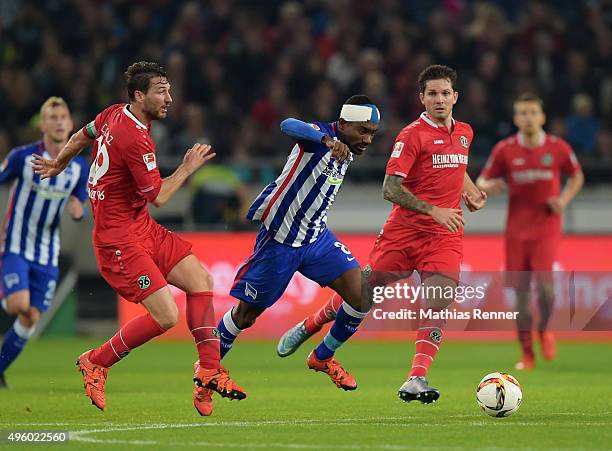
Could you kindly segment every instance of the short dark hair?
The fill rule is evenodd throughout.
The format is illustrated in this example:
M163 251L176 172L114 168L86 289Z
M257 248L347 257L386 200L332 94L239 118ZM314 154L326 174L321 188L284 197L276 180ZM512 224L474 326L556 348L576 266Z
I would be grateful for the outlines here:
M125 73L128 95L131 102L135 99L134 94L136 90L146 93L150 86L150 81L152 78L159 77L168 78L165 69L157 63L153 62L140 61L132 64L127 69Z
M421 93L424 93L426 88L426 83L431 80L448 79L450 82L453 90L456 90L457 76L457 72L453 69L447 66L443 65L431 65L427 67L419 74L418 79L419 89Z
M357 94L359 95L354 95L350 97L344 102L345 104L356 105L360 105L373 104L372 100L367 96L362 94Z
M532 92L525 92L521 94L515 99L514 104L521 102L533 102L538 103L542 110L543 112L544 110L544 103L542 99L536 94Z

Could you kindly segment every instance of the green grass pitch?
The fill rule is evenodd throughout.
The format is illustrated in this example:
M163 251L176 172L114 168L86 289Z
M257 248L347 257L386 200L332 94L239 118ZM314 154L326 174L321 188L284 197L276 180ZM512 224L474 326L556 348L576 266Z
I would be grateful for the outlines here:
M524 392L524 404L514 416L499 419L485 416L475 403L475 388L481 377L490 371L510 371L518 353L515 343L445 343L430 371L430 382L443 393L438 403L432 405L406 404L397 399L396 391L405 378L413 347L412 343L353 341L340 350L338 358L357 378L360 387L352 393L336 389L324 374L306 370L305 359L312 346L305 346L296 354L284 359L277 358L273 342L238 342L225 362L235 379L248 390L248 399L239 402L216 398L214 415L207 418L199 417L192 405L192 364L195 359L194 346L185 342L153 342L138 349L110 371L107 386L107 412L99 412L85 397L81 379L74 366L76 356L95 343L79 340L46 340L31 343L7 374L10 389L0 391L0 430L70 430L70 443L54 445L0 444L0 448L76 450L90 449L169 450L209 449L240 450L251 449L358 450L375 449L398 450L423 449L612 449L612 343L560 343L558 360L540 364L536 371L525 373L511 371L521 382Z

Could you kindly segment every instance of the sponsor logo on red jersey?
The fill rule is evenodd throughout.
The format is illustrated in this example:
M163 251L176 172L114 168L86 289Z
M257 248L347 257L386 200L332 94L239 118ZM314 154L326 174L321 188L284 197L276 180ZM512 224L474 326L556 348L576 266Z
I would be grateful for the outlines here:
M457 168L460 164L467 165L468 163L468 156L461 154L432 154L432 168Z
M522 184L525 183L530 183L538 181L548 181L552 180L554 176L554 172L552 170L534 169L527 169L529 170L517 171L512 171L512 177L514 182Z

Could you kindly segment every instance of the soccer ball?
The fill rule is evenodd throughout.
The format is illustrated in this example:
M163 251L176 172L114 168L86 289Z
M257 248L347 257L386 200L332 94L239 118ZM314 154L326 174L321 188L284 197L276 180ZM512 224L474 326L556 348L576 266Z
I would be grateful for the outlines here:
M485 375L477 387L476 398L478 404L485 413L494 417L506 417L511 415L518 410L522 402L522 390L518 381L512 376L506 373L496 372Z

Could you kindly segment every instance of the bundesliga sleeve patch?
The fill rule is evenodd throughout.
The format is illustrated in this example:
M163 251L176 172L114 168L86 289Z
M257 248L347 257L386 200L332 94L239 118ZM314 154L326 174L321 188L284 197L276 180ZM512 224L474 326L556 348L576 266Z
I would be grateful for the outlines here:
M156 158L154 153L143 154L143 160L146 165L148 171L150 171L156 168Z
M391 153L391 158L399 158L401 154L404 144L403 142L396 142L393 148L392 155Z
M312 128L318 131L320 131L320 127L316 124L312 123L310 124Z

